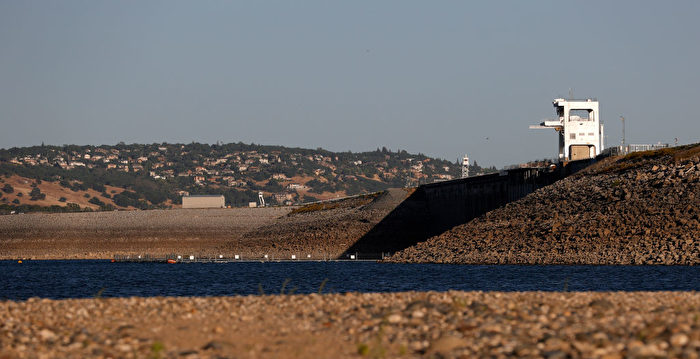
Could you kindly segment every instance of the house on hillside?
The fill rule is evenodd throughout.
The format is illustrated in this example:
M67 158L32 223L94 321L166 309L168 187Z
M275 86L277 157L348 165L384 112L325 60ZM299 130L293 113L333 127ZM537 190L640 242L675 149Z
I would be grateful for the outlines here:
M301 184L295 183L290 183L287 187L287 189L295 191L298 190L306 190L309 188L306 186Z
M273 198L274 198L276 202L281 203L290 202L294 200L294 194L292 193L283 192L281 193L277 193L273 194Z
M284 174L282 173L274 173L272 176L273 179L278 180L282 180L282 181L290 179Z

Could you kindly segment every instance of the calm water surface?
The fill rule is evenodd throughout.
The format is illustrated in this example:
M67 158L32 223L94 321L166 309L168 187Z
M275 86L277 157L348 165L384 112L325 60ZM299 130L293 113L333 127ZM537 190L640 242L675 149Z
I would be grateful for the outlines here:
M293 291L297 293L316 293L324 282L323 292L362 292L450 290L515 291L633 291L700 290L700 266L514 266L418 264L395 264L363 262L229 263L196 263L174 264L152 263L111 263L107 261L81 261L27 261L22 264L12 261L0 261L0 299L25 299L31 297L62 298L92 297L100 293L104 297L143 296L209 296L258 294L262 291L267 294Z

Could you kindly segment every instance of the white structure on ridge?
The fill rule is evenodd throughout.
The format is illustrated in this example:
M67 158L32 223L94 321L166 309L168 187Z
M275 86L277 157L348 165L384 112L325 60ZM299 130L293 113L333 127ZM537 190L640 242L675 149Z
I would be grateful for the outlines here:
M259 205L257 206L261 207L265 207L266 206L265 201L263 196L263 192L260 191L258 194L258 199Z
M553 102L558 119L550 120L546 120L537 125L530 126L531 129L552 128L558 132L559 136L559 161L569 161L593 158L600 154L604 148L604 127L600 120L599 111L599 105L598 101L593 99L577 100L568 100L557 98Z
M465 154L463 158L462 165L462 167L461 178L465 178L469 177L469 157Z

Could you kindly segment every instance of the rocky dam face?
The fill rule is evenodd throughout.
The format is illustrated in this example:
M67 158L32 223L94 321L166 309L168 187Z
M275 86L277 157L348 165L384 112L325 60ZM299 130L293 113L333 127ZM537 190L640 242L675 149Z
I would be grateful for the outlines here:
M542 264L645 264L692 265L700 263L700 159L700 146L695 145L656 151L633 153L624 157L607 158L567 178L540 189L520 200L508 204L467 223L460 225L394 255L390 260L406 262Z

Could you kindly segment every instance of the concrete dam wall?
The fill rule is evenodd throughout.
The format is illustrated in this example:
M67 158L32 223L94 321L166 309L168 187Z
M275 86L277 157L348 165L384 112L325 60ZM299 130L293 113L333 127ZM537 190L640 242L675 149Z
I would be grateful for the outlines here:
M487 212L519 199L536 190L566 177L591 164L594 160L574 161L553 170L546 168L521 168L503 171L497 173L423 185L418 187L379 223L349 248L342 257L356 253L363 254L365 258L370 257L380 258L382 253L392 253L416 244L475 218Z
M425 203L430 219L429 227L431 233L438 234L455 226L469 221L489 211L521 198L541 187L548 185L559 179L558 172L548 172L542 169L529 168L504 171L498 173L440 183L435 183L422 186L418 189L424 192Z

